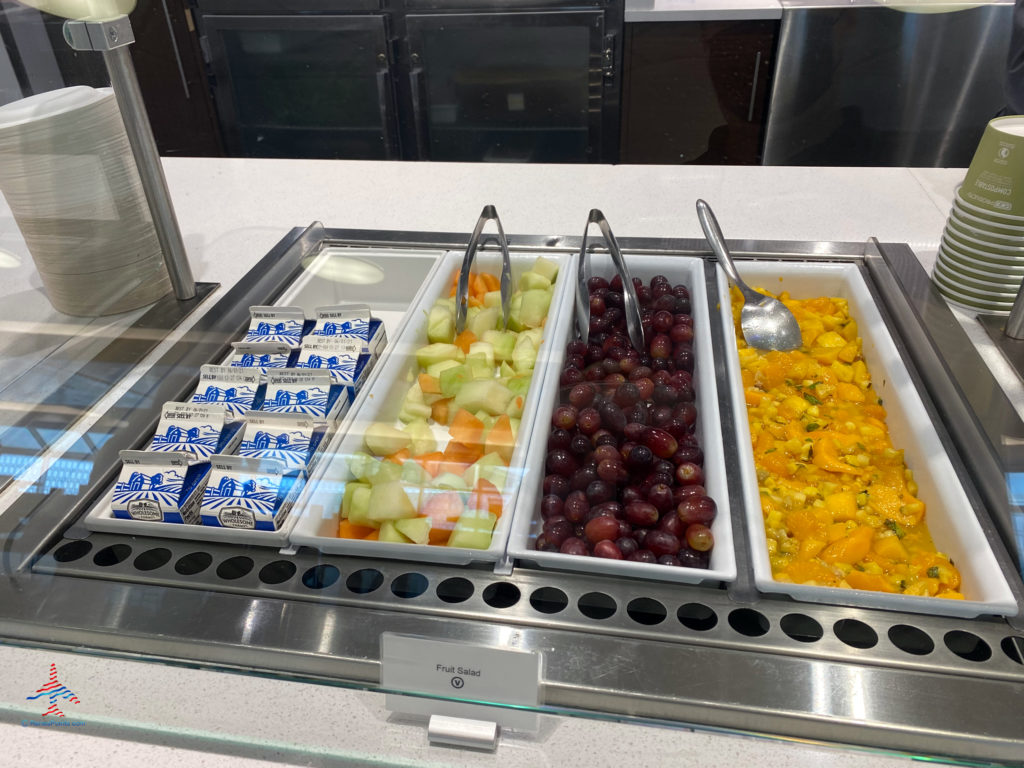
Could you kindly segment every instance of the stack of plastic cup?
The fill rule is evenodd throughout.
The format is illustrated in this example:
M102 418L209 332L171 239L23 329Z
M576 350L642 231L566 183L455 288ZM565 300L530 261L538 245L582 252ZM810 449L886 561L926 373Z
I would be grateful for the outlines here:
M27 244L51 304L64 314L84 316L110 315L148 305L172 290L146 200L113 92L78 86L40 94L0 107L0 187Z

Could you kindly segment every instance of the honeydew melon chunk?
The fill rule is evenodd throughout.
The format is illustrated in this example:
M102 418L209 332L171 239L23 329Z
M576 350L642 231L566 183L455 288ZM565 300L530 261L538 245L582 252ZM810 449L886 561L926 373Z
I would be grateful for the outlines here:
M352 476L358 480L369 481L377 471L380 461L364 452L358 451L347 457L347 467Z
M425 369L427 374L439 379L441 374L443 371L461 365L457 360L447 359L429 366Z
M522 299L518 318L521 328L540 328L547 315L553 293L550 289L546 290L540 289L530 289L522 292Z
M399 420L405 423L409 423L419 420L424 420L430 417L431 413L431 407L424 403L413 403L404 403L398 415Z
M500 316L500 305L497 307L487 307L478 310L476 316L467 320L467 328L474 333L477 338L481 338L486 331L495 329L498 323Z
M440 376L439 381L443 396L447 398L454 397L461 391L463 385L471 377L471 369L464 364L460 364L453 368L449 368L443 371Z
M370 485L367 483L352 481L346 483L342 502L341 515L342 519L348 518L352 509L353 499L356 493L360 489L370 490Z
M519 338L517 338L517 345L519 342L520 338L526 338L530 340L535 348L539 349L543 339L543 328L532 328L524 331L519 334Z
M520 373L532 371L536 363L537 355L537 349L532 340L526 337L521 334L521 339L516 346L513 355L512 365L516 372Z
M511 361L517 338L517 333L513 331L502 331L494 330L485 332L481 340L492 345L494 356L496 362L509 362Z
M525 396L529 389L532 377L529 373L516 375L511 378L502 380L506 387L515 395L520 395Z
M414 543L419 544L424 544L428 543L431 526L431 519L428 517L418 517L416 518L404 519L393 522L394 528Z
M348 520L355 525L360 525L372 527L378 527L379 523L369 518L370 500L372 494L372 490L369 486L362 485L355 489L353 494L348 515Z
M394 520L385 520L380 527L377 541L393 543L411 543L410 539L406 538L397 528Z
M404 484L418 487L432 483L432 477L419 463L411 459L409 459L402 463L399 480Z
M502 362L500 367L499 374L502 379L504 379L515 376L516 374L513 368L506 362Z
M440 342L451 343L455 336L455 319L453 311L444 305L435 305L429 310L427 322L427 337L429 342L436 343Z
M434 364L446 360L454 360L460 363L464 361L465 356L461 349L455 345L450 343L432 343L418 349L416 353L417 362L420 367L425 369Z
M389 461L380 461L376 471L369 481L371 486L375 486L399 480L401 476L401 466L395 462Z
M524 411L525 401L525 395L518 394L514 394L506 410L506 414L516 420L521 419Z
M419 456L437 450L437 442L429 425L425 420L416 420L411 422L403 429L411 436L410 453L414 456Z
M558 274L558 264L551 260L539 256L529 270L546 278L550 283L554 283Z
M504 489L505 477L504 472L498 474L502 484L492 481L491 476L496 474L495 469L507 470L507 466L505 461L498 452L492 451L483 456L466 470L462 477L468 489L474 488L480 478L489 479L500 491Z
M482 410L492 415L499 415L504 412L513 396L511 391L497 380L492 379L486 380L475 380L466 382L455 397L454 404L455 408L464 408L472 413Z
M484 341L478 341L470 344L469 353L467 356L467 362L472 358L482 355L487 362L488 367L493 370L495 363L495 353L493 345Z
M513 331L517 332L527 329L522 320L522 312L523 292L517 292L512 297L510 302L508 328Z
M399 480L374 485L370 495L368 516L370 520L381 522L388 520L394 520L416 517L421 490L420 486L407 485Z
M462 477L450 472L440 473L434 480L432 484L434 488L442 489L460 492L470 491L470 487Z
M489 548L497 518L493 513L481 510L467 509L460 516L453 529L446 546L481 550L485 550Z
M411 442L411 437L407 433L388 424L374 422L368 426L364 434L364 442L368 451L379 456L391 455L408 447Z
M485 355L481 352L467 354L466 365L470 372L470 378L475 379L484 379L493 378L493 363L489 364Z
M500 309L501 305L501 294L500 289L496 291L492 291L485 293L483 301L484 307L487 308L496 307Z
M550 290L552 286L552 282L544 276L531 270L522 274L519 281L519 286L520 290L531 290L535 289Z

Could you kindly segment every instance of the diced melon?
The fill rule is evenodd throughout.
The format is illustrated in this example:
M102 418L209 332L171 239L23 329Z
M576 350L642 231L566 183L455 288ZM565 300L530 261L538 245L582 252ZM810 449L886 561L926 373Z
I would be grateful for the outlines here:
M523 328L539 328L546 318L551 301L553 292L549 290L535 289L522 292L522 299L518 317L518 325ZM510 326L511 324L511 313L510 315Z
M413 486L420 486L428 484L432 482L432 476L416 461L412 459L405 460L401 467L401 473L399 478L402 483Z
M433 480L432 484L434 488L458 491L467 491L471 488L462 477L450 472L445 472L440 474Z
M429 312L427 323L427 339L433 343L449 343L455 338L455 320L454 313L445 305L434 305Z
M496 307L500 309L501 305L501 294L500 290L485 292L483 303L485 308L489 308Z
M530 270L546 278L550 283L554 283L558 274L558 265L553 261L539 256L535 261Z
M393 461L379 461L376 471L369 479L370 484L373 486L396 481L401 477L401 466Z
M514 349L512 364L514 369L519 373L530 371L534 368L537 356L537 349L530 339L521 334L521 338Z
M446 545L455 547L484 550L489 548L492 540L492 534L497 518L493 513L480 510L467 509L458 519Z
M359 482L351 481L346 484L342 502L341 515L342 518L348 518L352 508L353 499L356 492L360 489L366 489L368 492L370 488L369 484Z
M508 378L516 375L515 371L508 363L503 361L500 367L499 374L501 378Z
M374 457L364 452L355 452L347 457L347 467L352 476L357 479L369 481L377 471L380 461Z
M431 526L431 521L429 517L418 517L416 518L403 519L394 522L394 528L413 542L417 544L424 544L428 543Z
M534 289L551 290L551 282L545 277L537 272L527 271L520 277L519 284L520 290L532 290Z
M459 366L460 364L457 360L447 359L446 360L442 360L427 367L426 371L431 377L439 378L442 372L447 369Z
M395 521L391 520L386 520L381 525L379 531L378 541L393 543L410 543L410 540L401 533L397 528Z
M436 363L446 360L454 360L459 362L463 361L465 356L461 349L454 344L450 343L433 343L417 349L416 356L418 365L422 368L427 368Z
M475 380L466 382L455 397L454 404L456 408L464 408L472 412L483 410L492 415L499 415L505 411L512 397L512 392L497 380L489 379L487 380Z
M481 478L489 480L502 491L504 487L504 473L507 469L506 462L496 450L485 454L466 470L462 478L468 488L473 488ZM501 483L496 483L491 478L497 468L502 470Z
M482 338L485 332L496 328L501 315L500 306L500 302L499 305L494 307L486 307L480 310L472 320L468 321L466 327L474 333L478 338Z
M447 398L454 397L461 391L463 385L467 380L471 378L471 369L464 365L458 365L458 366L442 371L439 381L443 396Z
M493 369L496 362L494 348L492 344L482 341L471 343L467 357L467 361L479 355L483 355L483 359L487 361L489 368Z
M483 335L482 341L492 344L494 352L494 357L496 362L511 362L517 338L517 334L513 331L495 331L488 331Z
M372 490L369 486L361 485L354 492L351 501L347 518L353 524L375 527L379 526L377 522L370 519L369 514Z
M388 424L376 422L368 426L364 435L364 442L368 451L379 456L387 456L407 448L411 442L411 438L409 434Z
M437 448L437 442L430 427L425 420L416 420L407 424L404 431L410 435L411 439L409 450L413 456L418 456L435 451Z
M419 486L408 486L397 480L392 482L384 483L373 486L370 496L368 518L375 521L393 520L416 517L421 489Z

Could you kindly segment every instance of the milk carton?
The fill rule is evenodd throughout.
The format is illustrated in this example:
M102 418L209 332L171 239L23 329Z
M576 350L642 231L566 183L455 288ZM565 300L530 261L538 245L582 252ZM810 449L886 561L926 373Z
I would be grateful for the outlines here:
M292 348L299 346L305 329L306 320L303 310L297 307L250 306L251 324L243 340L246 343L275 343L284 344Z
M256 369L214 365L202 365L200 371L200 380L196 391L189 400L190 403L215 403L226 407L230 416L237 417L258 406L260 401L260 373Z
M228 363L229 367L250 368L258 371L261 375L261 381L265 381L268 371L272 369L281 369L286 368L291 364L295 350L285 344L271 342L257 343L236 342L232 344L234 351Z
M350 405L347 388L341 385L333 384L330 372L325 370L305 369L270 371L267 376L266 393L260 411L268 413L279 413L303 415L331 422L337 421L346 413Z
M196 455L190 452L120 451L123 466L112 495L112 514L115 518L181 524L198 524L200 520L200 504L210 471L210 463L198 461Z
M369 305L363 304L352 304L316 308L315 324L309 336L328 337L338 342L340 348L352 353L370 354L375 360L387 344L386 334L382 321L372 317Z
M302 486L302 472L286 470L283 462L269 458L262 459L223 455L214 455L211 459L211 471L201 500L200 513L202 525L229 528L273 531L280 528L287 518Z
M281 462L286 470L310 471L319 457L327 431L327 422L307 416L287 413L271 413L251 411L244 416L245 424L242 439L237 452L240 457L259 459L267 458Z
M329 370L334 383L352 388L351 400L364 382L372 363L372 356L368 354L359 354L349 351L352 347L343 342L340 343L331 337L317 336L306 336L295 367L301 369Z
M205 459L215 453L229 453L234 451L242 437L241 422L226 423L227 410L224 405L217 403L186 403L168 402L162 407L160 420L155 434L145 450L156 452L191 452L199 459Z

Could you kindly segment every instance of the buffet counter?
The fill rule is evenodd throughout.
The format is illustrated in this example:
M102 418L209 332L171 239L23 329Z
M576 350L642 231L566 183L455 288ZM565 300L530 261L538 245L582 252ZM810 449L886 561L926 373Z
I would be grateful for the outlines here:
M221 286L125 379L124 387L205 313L293 228L318 221L330 228L454 233L470 230L482 205L494 204L508 233L543 237L582 233L589 208L601 208L620 238L703 238L693 205L697 197L710 201L729 240L862 243L873 237L882 242L907 243L927 270L931 268L954 189L965 173L960 169L568 166L480 165L254 160L165 159L168 182L196 279ZM827 760L839 766L906 764L908 756L776 740L769 735L724 733L544 714L537 735L507 734L494 754L429 745L423 725L388 713L381 693L251 674L216 671L147 653L134 660L129 652L115 658L93 653L85 635L75 653L43 647L0 646L0 732L7 766L38 764L39 755L105 765L173 762L184 765L244 765L269 760L283 764L514 765L718 764L811 765ZM75 360L75 344L118 336L137 316L90 320L62 316L50 309L9 212L0 207L0 266L3 270L0 355L28 376L49 358ZM36 702L28 699L45 681L53 663L78 700L62 728L40 719ZM1024 402L1018 382L968 314L955 313L1015 403ZM52 453L0 491L0 516L56 455ZM7 402L32 404L25 381L12 380L0 394ZM121 393L111 392L74 428L81 435ZM41 332L48 334L46 344L23 344Z

